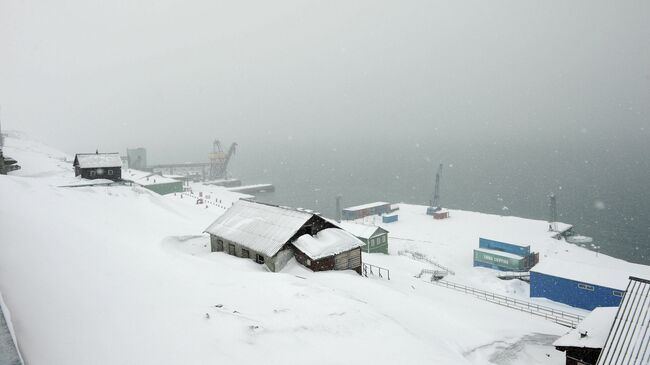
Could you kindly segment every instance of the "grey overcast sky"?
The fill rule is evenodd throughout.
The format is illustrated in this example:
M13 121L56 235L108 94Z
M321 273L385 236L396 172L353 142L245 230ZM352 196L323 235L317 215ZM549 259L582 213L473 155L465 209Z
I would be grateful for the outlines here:
M648 136L650 109L650 0L597 1L392 1L376 0L346 1L97 1L93 0L41 1L4 0L0 2L0 98L4 128L25 131L71 153L96 149L124 151L126 147L144 146L156 153L152 160L204 159L213 137L252 146L274 146L291 143L323 147L333 140L349 143L355 141L432 139L471 144L482 139L532 142L589 131L602 139L614 137L639 143ZM186 146L179 157L173 147Z

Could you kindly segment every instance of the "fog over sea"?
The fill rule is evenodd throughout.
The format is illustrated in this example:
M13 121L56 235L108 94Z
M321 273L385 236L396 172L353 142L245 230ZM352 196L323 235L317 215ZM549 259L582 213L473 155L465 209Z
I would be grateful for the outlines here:
M259 200L285 205L315 209L333 218L335 212L335 196L341 193L343 207L376 201L402 202L427 205L433 191L435 172L440 162L444 163L441 185L441 203L447 208L547 220L549 216L549 192L557 194L558 220L575 225L575 232L595 238L593 244L600 247L600 252L642 264L650 264L650 167L647 144L642 137L629 139L624 149L596 137L586 128L559 131L556 139L542 141L538 144L514 141L497 143L453 143L442 135L391 142L389 136L383 141L348 144L332 141L330 145L310 148L309 141L288 140L285 145L275 145L262 155L247 152L247 146L242 146L232 162L232 173L247 183L274 183L276 192L258 195Z

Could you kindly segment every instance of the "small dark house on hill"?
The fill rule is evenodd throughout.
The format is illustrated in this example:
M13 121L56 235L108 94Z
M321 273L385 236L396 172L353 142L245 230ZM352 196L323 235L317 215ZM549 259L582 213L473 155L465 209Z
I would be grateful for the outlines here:
M121 180L121 174L122 162L119 153L97 153L82 153L76 154L73 164L75 171L75 176L80 176L86 179L107 179L115 181Z
M607 335L611 327L618 309L617 307L597 307L578 324L577 328L573 329L552 344L559 351L565 352L566 356L566 365L595 365L603 347L606 341Z
M360 274L362 273L361 248L364 244L350 233L338 228L328 228L318 232L314 235L304 234L294 241L292 245L296 248L295 257L298 262L314 271L341 270L353 270Z
M309 262L306 266L311 267L313 262L325 258L324 254L331 256L343 253L342 249L348 247L347 251L358 249L364 244L353 236L342 230L331 222L317 215L303 211L245 200L239 200L204 231L210 234L212 252L226 252L231 255L250 259L260 264L265 264L270 271L279 272L293 256L297 256L299 262L305 264L307 259L298 258L299 252L295 245L297 240L303 236L317 237L318 254L308 258ZM351 261L348 255L345 266L341 255L340 265L315 266L313 270L353 269L360 273L360 254L359 252L358 271L354 256ZM309 250L302 248L309 252L301 254L313 254L316 249ZM328 231L319 236L321 231Z

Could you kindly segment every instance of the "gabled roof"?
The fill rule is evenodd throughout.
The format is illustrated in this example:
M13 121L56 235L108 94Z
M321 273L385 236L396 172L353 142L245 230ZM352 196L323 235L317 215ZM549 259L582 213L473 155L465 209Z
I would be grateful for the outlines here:
M293 245L302 252L314 260L339 254L365 245L364 243L350 233L338 228L328 228L318 232L315 236L307 234L301 236L293 242Z
M389 232L384 229L376 226L347 222L341 222L336 224L353 235L364 239L368 239L376 235L378 235Z
M204 231L228 240L232 241L268 256L274 256L291 237L314 215L305 212L244 200L239 200Z
M103 168L118 167L122 167L122 161L120 157L119 153L80 153L75 155L75 159L72 166L78 166L81 168Z
M633 277L630 277L626 292L619 308L603 349L596 365L633 365L650 364L650 330L649 326L650 314L650 281Z
M618 307L597 307L580 322L577 327L571 330L565 335L561 337L552 344L556 347L570 347L583 348L602 349L605 343L618 309ZM582 334L586 334L584 337Z

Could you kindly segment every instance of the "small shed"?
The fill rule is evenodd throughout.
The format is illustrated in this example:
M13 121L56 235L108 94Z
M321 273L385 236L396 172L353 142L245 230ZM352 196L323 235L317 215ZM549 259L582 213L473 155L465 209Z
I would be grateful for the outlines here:
M382 217L382 223L394 223L398 221L398 214L396 213L392 213L388 214L383 214Z
M342 210L342 215L343 219L348 220L354 220L369 216L375 215L379 215L392 212L391 204L386 202L373 202L375 203L370 203L346 208Z
M204 231L211 235L211 252L226 252L231 255L250 259L265 265L273 272L280 271L293 256L295 248L292 244L296 239L306 234L315 235L320 231L329 228L339 228L327 220L315 214L284 207L242 199L237 201L222 215Z
M530 272L530 297L541 297L572 306L588 310L600 307L618 306L622 300L630 271L624 269L598 266L591 265L584 263L548 258L533 268ZM631 270L643 265L628 264Z
M446 219L449 218L449 211L446 209L441 209L437 211L435 211L432 213L433 219L438 220Z
M650 309L650 281L644 278L630 277L624 297L618 309L604 346L598 359L597 365L629 365L650 364L650 331L649 327Z
M388 254L388 231L380 227L350 222L340 222L342 223L337 223L340 227L349 232L364 243L363 252L372 253L381 253Z
M561 337L552 344L559 351L566 352L566 365L595 365L604 345L615 318L618 307L600 307L595 309L580 322L575 329L571 329L567 334Z
M80 153L76 154L73 164L75 171L75 176L80 176L85 179L107 179L115 181L121 180L121 175L122 161L119 153L97 153Z
M338 228L325 228L314 235L306 234L299 237L293 242L293 246L296 248L295 255L297 261L313 271L342 270L354 270L360 275L362 271L361 264L361 247L365 244L350 233Z

